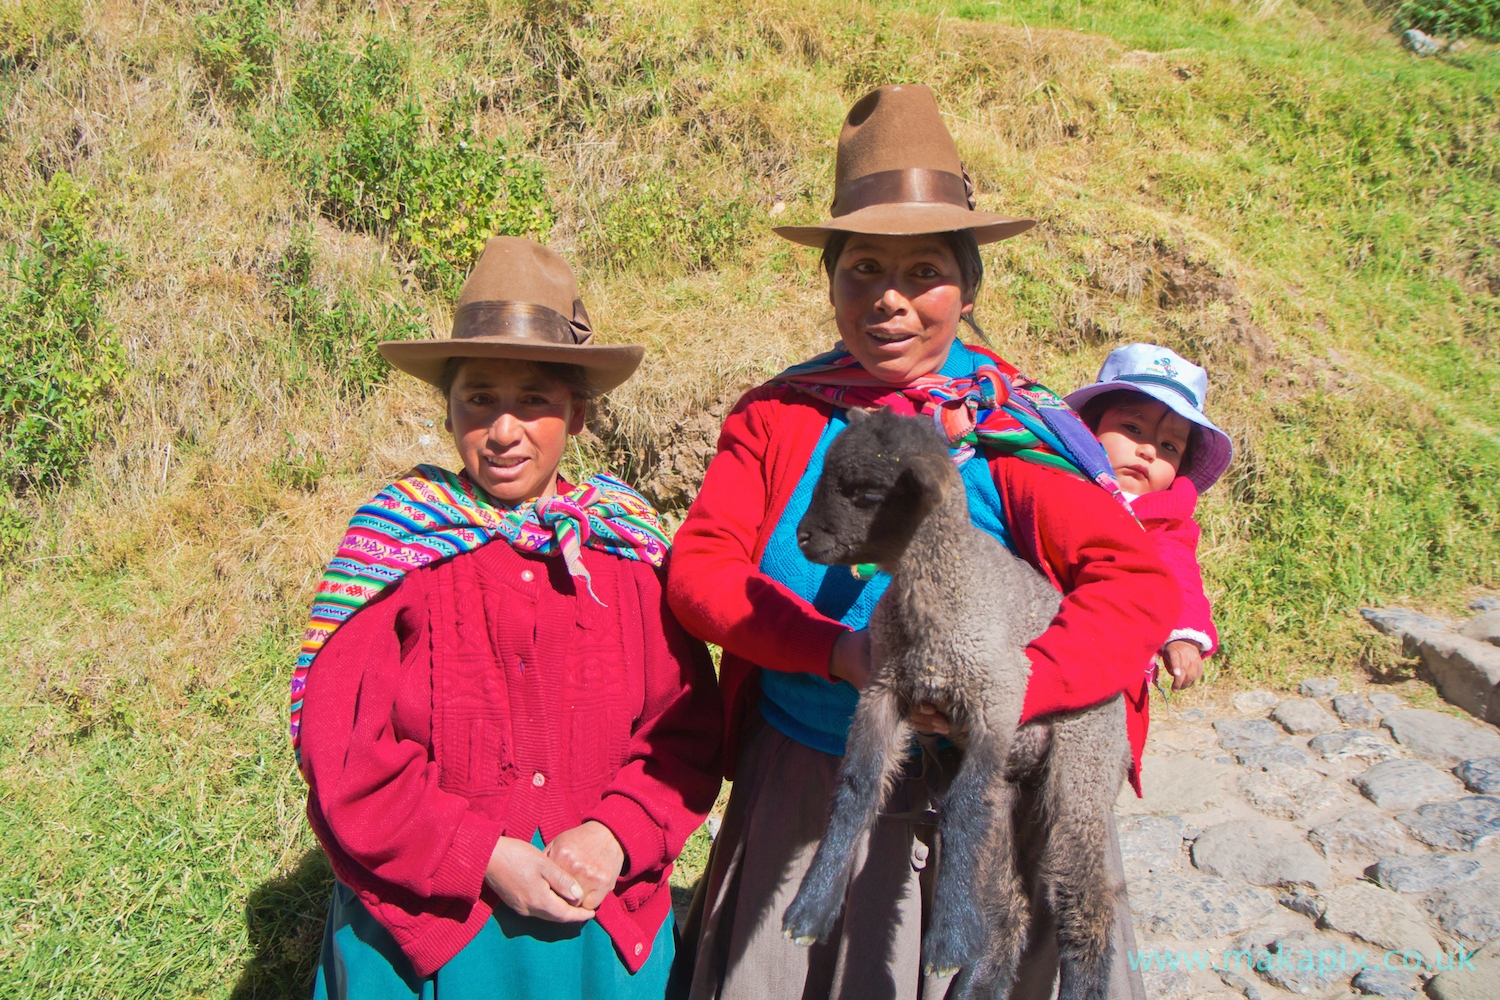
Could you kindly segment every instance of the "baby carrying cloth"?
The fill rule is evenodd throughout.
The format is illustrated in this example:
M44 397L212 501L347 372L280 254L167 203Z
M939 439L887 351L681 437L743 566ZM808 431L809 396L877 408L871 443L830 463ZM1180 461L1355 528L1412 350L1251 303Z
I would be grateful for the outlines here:
M595 475L573 490L508 508L497 505L465 475L430 465L420 465L357 510L318 587L290 687L290 734L300 759L300 718L307 675L315 658L334 632L362 607L412 570L471 551L493 540L503 539L518 550L544 555L561 554L571 576L593 595L589 574L580 557L583 546L661 567L671 545L650 502L623 482L606 474Z
M865 370L842 346L788 369L772 380L825 400L840 408L891 406L898 414L930 415L955 452L955 462L960 465L973 455L976 443L1035 464L1059 469L1099 484L1128 511L1131 507L1120 489L1102 446L1069 406L1048 388L1021 375L1016 369L983 351L992 361L981 365L970 375L952 378L935 373L918 377L902 388L889 385Z

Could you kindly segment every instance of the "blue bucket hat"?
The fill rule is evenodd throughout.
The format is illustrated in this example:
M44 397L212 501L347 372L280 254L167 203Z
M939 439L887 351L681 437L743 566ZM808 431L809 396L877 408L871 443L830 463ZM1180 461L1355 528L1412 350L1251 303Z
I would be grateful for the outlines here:
M1201 493L1211 487L1222 475L1230 463L1233 451L1231 438L1202 413L1209 382L1206 371L1167 348L1150 344L1132 344L1112 350L1101 368L1095 383L1079 389L1064 398L1074 410L1080 410L1091 399L1105 392L1127 390L1142 393L1161 402L1197 427L1188 477Z

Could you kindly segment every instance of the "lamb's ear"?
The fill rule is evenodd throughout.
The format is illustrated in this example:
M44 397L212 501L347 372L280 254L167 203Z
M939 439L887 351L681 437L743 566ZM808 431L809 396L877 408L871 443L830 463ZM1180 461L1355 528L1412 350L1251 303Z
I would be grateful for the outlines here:
M952 481L950 473L952 468L951 461L945 456L924 453L908 457L904 463L905 469L904 474L912 476L925 498L925 512L941 504Z
M951 483L950 474L942 466L945 457L921 455L903 459L900 472L885 499L876 510L866 538L878 551L875 562L891 562L903 552L917 529L932 510L942 502Z
M894 487L889 493L876 518L876 525L881 531L892 530L906 539L929 513L943 502L950 483L947 470L942 467L942 456L918 455L904 459ZM876 537L876 531L872 528L871 536Z
M866 410L857 406L851 406L847 411L847 420L850 425L856 424L867 420L872 415Z

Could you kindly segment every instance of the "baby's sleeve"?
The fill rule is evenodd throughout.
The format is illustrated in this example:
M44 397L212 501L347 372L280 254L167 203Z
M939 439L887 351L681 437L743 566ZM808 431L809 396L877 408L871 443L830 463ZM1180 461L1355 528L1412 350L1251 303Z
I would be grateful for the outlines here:
M1197 497L1189 482L1182 477L1167 491L1142 496L1135 501L1134 511L1156 546L1162 560L1178 583L1182 599L1181 610L1167 641L1188 640L1198 645L1206 658L1218 649L1218 632L1213 620L1211 604L1205 593L1197 552L1202 530L1193 515Z

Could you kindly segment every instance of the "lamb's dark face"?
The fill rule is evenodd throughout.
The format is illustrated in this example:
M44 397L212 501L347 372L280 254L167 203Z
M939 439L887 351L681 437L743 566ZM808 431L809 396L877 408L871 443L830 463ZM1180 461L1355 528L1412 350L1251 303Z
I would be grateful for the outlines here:
M850 411L850 426L831 444L809 508L798 527L798 545L809 561L829 565L871 563L888 566L897 562L924 518L941 499L955 476L947 447L928 419L901 417L885 409L871 417L858 409Z

